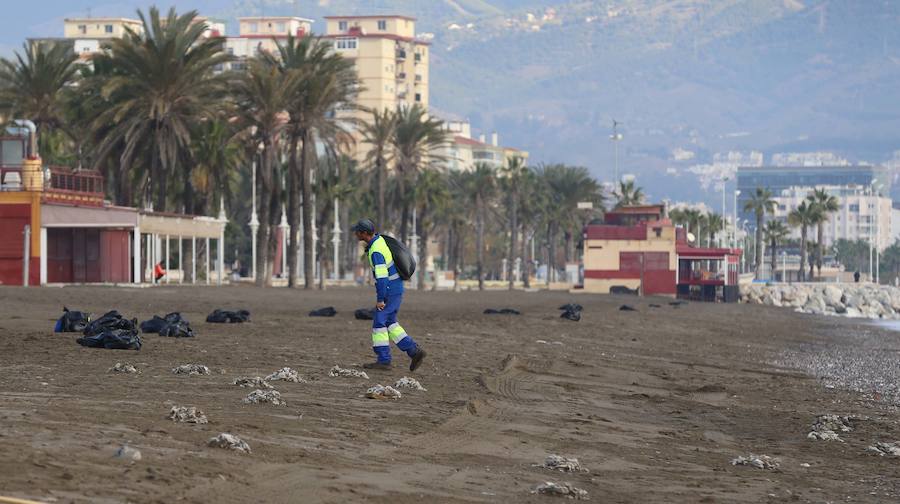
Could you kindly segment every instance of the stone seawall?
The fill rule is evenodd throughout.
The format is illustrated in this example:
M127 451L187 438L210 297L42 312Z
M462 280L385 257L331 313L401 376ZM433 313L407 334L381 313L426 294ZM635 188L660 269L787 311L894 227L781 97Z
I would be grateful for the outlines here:
M900 319L900 289L886 285L830 283L826 284L805 283L805 284L773 285L753 285L742 287L741 302L793 308L798 312L822 315L836 315L859 318L886 319Z

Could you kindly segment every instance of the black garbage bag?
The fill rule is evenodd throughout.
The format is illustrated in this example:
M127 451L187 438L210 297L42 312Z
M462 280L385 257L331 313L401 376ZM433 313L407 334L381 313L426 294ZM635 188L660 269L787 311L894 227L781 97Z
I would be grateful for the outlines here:
M112 310L99 318L89 323L82 332L84 336L95 336L107 331L118 330L137 330L138 323L136 319L129 320L125 318L116 310Z
M583 311L583 307L579 304L568 303L559 307L560 311L561 310L578 312Z
M162 334L163 330L168 326L174 324L182 324L187 326L188 330L190 330L189 322L181 316L180 312L173 312L161 317L154 315L152 319L142 322L140 325L141 332L146 333L158 333Z
M194 333L188 321L184 320L178 320L180 321L170 322L159 331L159 336L170 337L174 337L178 338L183 337L193 337Z
M581 320L581 311L575 310L566 310L561 314L560 318L562 318L577 322Z
M611 286L610 289L610 294L636 295L639 293L638 289L630 289L624 286Z
M115 329L107 330L95 335L85 336L76 340L80 345L93 348L140 350L141 346L141 341L137 329Z
M338 313L334 308L329 306L329 307L322 308L311 311L309 314L310 317L333 317Z
M661 305L651 303L649 306L651 308L661 308Z
M620 311L637 311L635 308L629 305L621 305L619 308Z
M370 308L369 309L363 308L361 309L357 309L354 313L354 317L358 320L374 320L375 310Z
M239 323L248 322L250 319L250 312L246 310L231 311L227 310L216 309L206 318L206 322L211 323Z
M521 315L521 313L517 310L509 308L497 309L493 309L489 308L482 313L487 314L512 315Z
M53 332L82 332L90 322L90 313L78 311L71 311L66 307L64 307L64 313L57 321Z
M394 264L402 280L407 281L412 277L416 269L416 262L412 254L406 246L391 236L386 235L382 235L393 257Z

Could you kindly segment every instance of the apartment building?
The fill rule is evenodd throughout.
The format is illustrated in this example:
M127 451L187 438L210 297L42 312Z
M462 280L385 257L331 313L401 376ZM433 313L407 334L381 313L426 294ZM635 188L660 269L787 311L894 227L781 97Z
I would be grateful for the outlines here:
M302 37L311 33L313 20L297 17L260 16L262 17L238 17L239 33L237 37L227 37L225 43L225 50L237 60L231 64L231 69L241 69L245 67L247 59L252 57L263 51L278 53L278 44L286 40L291 34L295 37Z
M888 197L873 191L869 187L852 185L842 186L821 186L816 188L823 189L838 199L839 210L830 216L824 227L824 244L829 247L838 239L873 241L881 251L895 241L892 229L892 200ZM776 207L773 218L787 224L788 215L802 203L815 188L811 187L792 187L784 190L775 197ZM791 230L791 238L800 239L800 229L788 226ZM808 240L815 239L816 230L809 230Z
M481 162L498 169L502 167L511 159L515 157L519 157L527 161L530 153L514 148L500 145L498 133L492 132L489 143L485 134L480 135L477 139L472 137L470 123L466 121L446 121L445 126L451 137L450 143L442 154L448 168L457 171L469 171L473 169L475 164Z

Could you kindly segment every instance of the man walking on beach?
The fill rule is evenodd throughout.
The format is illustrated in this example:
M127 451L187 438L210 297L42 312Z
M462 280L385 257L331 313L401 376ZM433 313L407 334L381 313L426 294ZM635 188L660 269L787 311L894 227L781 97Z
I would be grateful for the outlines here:
M410 371L415 371L421 364L426 354L397 322L397 316L402 300L404 289L402 280L394 263L393 256L385 240L375 232L375 227L371 220L362 219L352 228L358 240L366 244L365 250L375 281L377 303L374 316L372 338L373 350L377 357L376 362L364 364L363 368L387 370L391 369L391 356L390 345L391 341L411 358Z

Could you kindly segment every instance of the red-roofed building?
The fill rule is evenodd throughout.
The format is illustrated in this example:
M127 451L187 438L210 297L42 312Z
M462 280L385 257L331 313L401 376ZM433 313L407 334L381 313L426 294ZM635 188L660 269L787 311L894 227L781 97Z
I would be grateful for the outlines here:
M649 295L669 295L684 298L708 300L722 299L730 301L737 299L738 285L738 267L741 249L702 248L690 246L686 230L676 226L667 218L665 205L645 205L620 208L606 213L603 224L586 225L584 232L585 243L584 258L584 291L608 293L626 289Z

